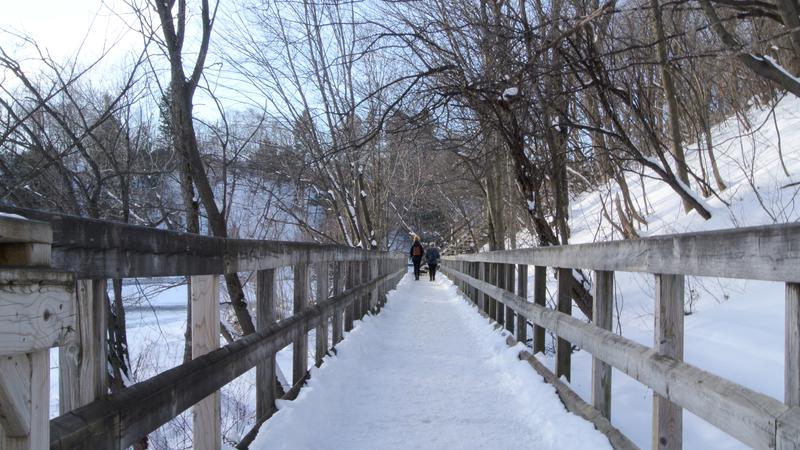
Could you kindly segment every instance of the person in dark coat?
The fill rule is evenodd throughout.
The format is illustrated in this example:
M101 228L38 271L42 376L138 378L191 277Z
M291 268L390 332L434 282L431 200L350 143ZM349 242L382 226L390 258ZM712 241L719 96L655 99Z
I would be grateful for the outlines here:
M436 270L439 264L440 260L440 252L435 243L431 243L425 252L426 262L427 262L430 279L430 281L435 281Z
M425 249L420 242L419 236L415 235L414 240L412 246L410 250L410 256L412 260L414 267L414 272L415 280L419 280L420 272L420 268L423 257L425 253Z

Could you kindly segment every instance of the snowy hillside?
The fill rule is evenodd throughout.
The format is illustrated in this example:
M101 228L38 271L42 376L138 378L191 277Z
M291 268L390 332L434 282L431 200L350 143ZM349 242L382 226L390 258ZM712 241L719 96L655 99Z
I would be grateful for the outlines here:
M753 130L747 130L738 119L732 118L716 127L713 138L720 174L729 188L706 200L713 213L712 220L705 221L695 211L685 214L679 197L664 183L653 178L629 173L627 179L634 202L639 205L647 223L638 231L640 236L646 236L787 222L800 221L800 171L800 100L791 96L778 103L774 119L770 110L754 110L747 116ZM784 332L784 285L780 283L687 277L685 309L685 361L781 400L783 396ZM653 275L616 273L616 292L615 331L644 345L653 346L653 299L654 279ZM613 375L612 422L642 448L651 447L651 393L637 382L615 370ZM571 215L572 243L580 243L622 239L603 215L603 201L610 212L617 189L609 188L604 191L583 195L573 201ZM747 448L743 445L689 413L684 411L684 449L714 448L719 449ZM573 356L573 388L585 399L590 398L591 357L584 351ZM699 170L697 147L687 147L687 161L692 170ZM554 364L553 355L541 359L552 368ZM555 294L555 280L549 282L549 295Z

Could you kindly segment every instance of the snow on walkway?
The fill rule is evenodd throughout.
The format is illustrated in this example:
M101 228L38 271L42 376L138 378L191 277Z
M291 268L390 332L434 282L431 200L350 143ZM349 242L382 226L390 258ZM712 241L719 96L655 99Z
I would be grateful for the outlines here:
M296 401L279 403L279 412L264 424L251 449L283 448L390 449L452 449L529 448L587 449L610 448L607 439L589 423L566 411L551 386L546 384L528 365L517 358L518 349L508 349L504 338L459 295L455 286L443 276L438 282L414 281L408 274L388 296L388 304L378 316L365 318L337 347L338 356L327 358L321 369L312 369L311 379Z

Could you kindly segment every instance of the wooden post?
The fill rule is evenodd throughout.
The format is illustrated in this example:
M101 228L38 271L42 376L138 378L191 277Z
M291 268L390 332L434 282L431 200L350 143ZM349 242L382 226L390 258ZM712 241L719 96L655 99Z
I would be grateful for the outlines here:
M519 264L517 267L517 296L527 299L527 278L528 268L527 264ZM526 344L527 340L527 318L519 313L516 320L516 337L517 341Z
M483 312L488 313L488 298L482 291L478 291L477 296L477 301L479 309ZM482 281L486 282L488 277L488 268L487 263L483 262L478 262L478 279Z
M534 290L533 299L535 304L545 307L546 305L546 267L542 266L534 266ZM533 345L532 349L534 353L544 352L545 348L545 329L537 325L533 325Z
M107 280L79 280L76 284L76 323L74 332L69 333L64 343L59 349L59 410L62 415L89 403L105 395L108 389L107 360L107 343L106 339L108 306L106 297L107 293Z
M256 364L256 420L260 419L271 414L275 406L277 377L276 379L275 353ZM275 268L256 271L257 330L261 331L276 322L276 295Z
M785 404L796 407L800 406L800 283L786 283L785 346Z
M346 262L336 262L334 266L333 289L333 295L337 295L341 293L345 282L344 278L346 270ZM332 324L332 342L333 346L342 341L343 330L342 313L341 311L335 311L333 315Z
M379 302L378 300L379 296L379 288L381 288L377 285L371 290L370 297L370 309L374 312L378 312ZM371 260L369 264L369 272L368 281L371 281L379 277L378 266L378 260Z
M345 316L344 325L344 331L348 332L352 330L356 312L355 304L357 301L355 300L350 302L345 309L344 318ZM347 262L346 291L356 286L356 274L357 262L353 261Z
M681 361L683 360L683 341L684 319L683 309L684 291L684 275L673 275L657 274L655 290L655 342L654 349L659 353ZM653 449L674 450L682 448L682 411L679 406L654 393L653 398Z
M295 315L300 313L306 309L308 303L309 293L309 277L308 264L303 263L294 265L294 281L293 312ZM293 386L305 378L308 365L308 338L307 333L303 332L295 338L293 346L293 367L292 384Z
M474 288L468 284L467 289L467 293L468 297L472 303L477 304L477 298L475 294ZM466 264L468 275L474 278L477 278L475 270L475 262L467 262Z
M66 326L66 320L53 306L74 310L74 295L70 289L71 277L57 277L62 284L58 288L35 284L31 285L30 280L17 283L15 279L4 280L3 290L0 294L0 304L5 312L20 292L25 301L25 306L36 307L36 311L25 311L20 308L4 319L2 334L7 337L16 333L26 333L17 342L3 344L13 347L20 344L19 353L0 355L0 449L27 450L45 449L50 447L49 399L50 383L49 350L54 344L50 327ZM49 224L20 218L0 216L0 265L21 266L49 266L51 262L52 231Z
M495 285L507 291L506 280L507 282L506 273L506 264L496 264L497 269L496 276L496 281ZM497 323L503 326L505 325L505 305L499 298L495 300L495 309L496 319Z
M193 360L197 358L219 348L220 337L219 286L219 277L215 275L191 276L192 290L191 294L192 306L191 316L192 324L192 354ZM200 450L217 450L221 448L221 427L220 394L218 390L193 406L193 448Z
M593 303L593 321L595 326L611 332L613 323L614 273L610 271L595 271L595 289ZM612 370L610 366L596 358L592 358L592 405L605 417L610 419L611 399L611 384Z
M321 367L324 356L327 354L328 346L328 317L323 315L320 319L320 323L316 329L316 339L315 362L317 367ZM329 274L329 266L328 262L324 262L317 265L316 276L316 302L320 303L328 298Z
M558 268L558 311L571 316L572 304L572 300L569 292L571 287L572 279L572 269L566 268ZM558 337L556 347L556 376L559 378L563 376L569 381L571 378L571 343L565 339Z
M505 264L505 273L506 277L505 284L505 289L513 294L515 290L514 280L515 278L515 266L512 264ZM505 310L505 320L506 330L513 335L515 328L515 314L513 309L510 305L506 305Z
M0 419L2 426L0 430L0 448L12 450L34 450L50 448L49 421L49 350L0 357L0 401L2 401L3 415Z
M369 292L366 292L360 296L360 309L359 313L358 318L361 319L368 313L369 307ZM368 280L369 273L368 275L369 262L365 260L359 263L360 275L359 285L365 284Z

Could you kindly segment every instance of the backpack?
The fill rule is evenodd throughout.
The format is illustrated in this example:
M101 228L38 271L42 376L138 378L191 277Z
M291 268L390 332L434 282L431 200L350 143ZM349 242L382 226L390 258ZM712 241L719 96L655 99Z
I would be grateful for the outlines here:
M419 256L423 256L423 250L421 245L414 245L412 249L412 256L416 256L415 257Z

